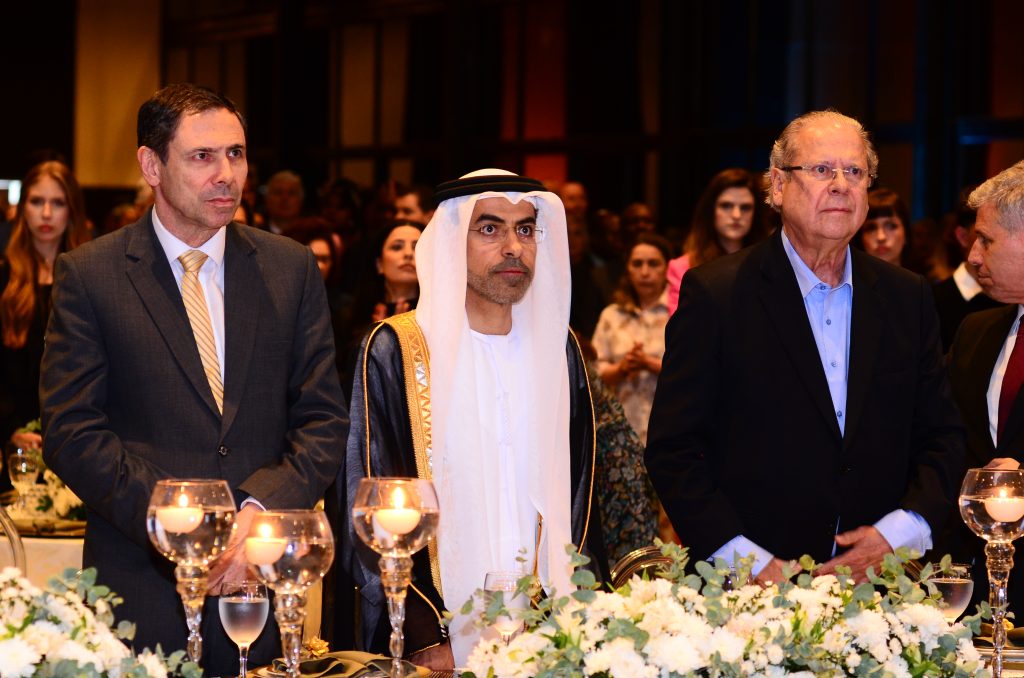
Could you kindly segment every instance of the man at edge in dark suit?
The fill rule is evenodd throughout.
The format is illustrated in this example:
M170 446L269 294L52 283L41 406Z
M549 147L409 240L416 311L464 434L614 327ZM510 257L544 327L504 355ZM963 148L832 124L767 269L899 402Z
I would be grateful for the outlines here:
M245 133L242 118L230 100L207 89L189 85L170 85L158 92L139 109L137 156L142 174L155 193L155 206L142 220L57 259L53 303L42 366L41 391L45 462L82 498L88 510L83 564L98 567L99 580L124 597L116 614L137 624L136 649L161 645L165 653L184 648L187 630L170 563L151 546L146 531L146 508L155 483L162 478L217 478L227 480L237 504L236 529L228 548L211 569L208 592L215 596L224 582L244 574L247 564L241 543L257 510L313 507L338 472L348 423L341 398L324 287L312 253L293 241L232 223L247 172ZM215 599L208 597L203 620L203 668L209 675L236 675L239 653L221 629ZM255 665L269 663L281 650L272 621L249 655Z
M810 553L826 574L845 564L858 580L887 553L903 545L924 553L947 516L962 475L963 433L943 368L934 303L927 280L848 247L866 217L868 188L877 171L877 155L860 123L833 111L806 113L789 124L772 149L767 200L781 214L783 227L768 241L690 271L683 280L679 308L667 327L667 349L652 412L646 458L648 470L670 519L695 558L755 554L754 575L761 581L780 581L783 562Z
M981 184L969 197L969 206L977 210L976 239L968 256L969 263L977 268L979 282L988 295L1008 306L967 315L960 327L949 353L950 380L967 428L967 467L972 468L991 466L1017 468L1024 457L1024 343L1020 329L1024 300L1024 160ZM958 530L960 552L955 555L972 563L975 586L972 603L987 598L988 589L982 541L960 524ZM1009 610L1016 613L1015 623L1020 626L1024 607L1024 578L1014 568L1008 587Z

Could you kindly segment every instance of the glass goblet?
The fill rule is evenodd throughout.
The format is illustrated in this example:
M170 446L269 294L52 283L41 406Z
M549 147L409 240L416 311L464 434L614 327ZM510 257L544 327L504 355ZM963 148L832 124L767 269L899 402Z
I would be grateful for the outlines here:
M521 572L509 571L486 572L484 584L484 591L492 595L498 594L502 595L502 605L510 612L526 608L527 599L524 593L517 592L519 580L525 575ZM497 631L503 642L507 646L513 637L523 627L523 620L513 615L500 614L492 627Z
M405 602L407 589L411 581L412 555L434 540L439 520L438 501L432 482L420 479L377 477L362 479L357 489L352 510L352 515L356 533L371 549L380 554L381 582L388 601L389 620L392 627L389 648L392 656L390 678L403 676L402 657L404 650L403 628L405 617Z
M151 541L161 554L176 563L175 573L178 592L183 602L189 634L187 648L190 660L199 663L202 653L201 623L210 565L227 548L234 526L236 510L231 492L224 480L199 479L183 480L169 479L158 481L153 491L147 513L147 529Z
M993 652L991 668L994 678L1001 678L1003 651L1006 641L1006 631L1003 623L1007 605L1007 583L1013 564L1014 547L1012 542L1024 533L1024 470L983 469L968 469L962 484L959 502L961 517L972 531L987 542L985 549L990 590L989 601L992 608Z
M269 599L265 586L258 581L248 580L226 582L218 601L218 610L222 626L229 637L239 647L239 678L247 678L247 659L249 647L261 634L265 626L269 610Z
M287 675L291 678L297 677L307 590L323 578L334 559L335 544L332 530L323 511L315 510L262 511L253 519L245 544L246 557L263 583L275 591L274 614L280 630Z
M945 605L942 612L950 626L965 612L972 596L974 585L970 564L950 564L946 571L941 572L930 580L939 592Z
M28 509L27 499L32 489L38 481L42 467L39 461L39 451L20 447L12 444L9 447L9 453L7 458L8 466L8 473L13 486L17 489L18 498L16 506L18 512L22 514L27 513Z

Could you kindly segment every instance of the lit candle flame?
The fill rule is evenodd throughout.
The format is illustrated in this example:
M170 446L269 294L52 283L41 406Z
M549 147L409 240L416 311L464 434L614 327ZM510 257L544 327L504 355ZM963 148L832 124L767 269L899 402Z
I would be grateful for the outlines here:
M269 538L273 536L273 530L272 526L268 523L263 523L258 526L257 530L260 537L265 538Z
M396 487L392 495L392 507L400 509L405 507L407 499L405 491L400 487Z
M185 508L189 506L189 497L183 493L178 496L177 502L179 507Z

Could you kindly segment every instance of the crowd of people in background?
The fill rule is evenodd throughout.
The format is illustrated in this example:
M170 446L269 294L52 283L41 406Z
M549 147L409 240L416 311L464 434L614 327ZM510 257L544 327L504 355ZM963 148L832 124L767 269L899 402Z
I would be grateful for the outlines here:
M776 214L764 206L761 174L735 167L723 169L712 176L697 201L688 224L660 223L650 205L634 201L620 210L599 206L580 182L551 183L566 209L572 280L571 326L592 351L596 372L618 400L641 443L645 441L647 421L664 351L664 328L677 307L680 282L688 270L764 240L778 227ZM289 237L313 249L327 290L337 349L337 367L346 396L350 395L352 372L362 337L375 322L416 308L418 293L414 248L435 207L432 188L391 181L376 187L364 187L343 178L322 185L310 200L301 175L286 169L273 173L261 186L250 171L235 221ZM0 436L8 440L17 428L39 415L32 396L36 388L54 257L86 240L138 221L154 202L151 188L141 181L134 202L115 205L97 228L86 217L82 191L66 164L54 159L32 167L23 179L23 200L11 207L9 221L1 225L0 313L3 341L0 367L6 388L0 403ZM968 188L960 197L958 208L940 219L911 220L906 201L893 190L880 185L870 190L868 218L853 245L890 263L920 273L934 283L944 348L951 344L956 328L967 313L997 306L982 291L966 255L973 242L974 213L965 205Z

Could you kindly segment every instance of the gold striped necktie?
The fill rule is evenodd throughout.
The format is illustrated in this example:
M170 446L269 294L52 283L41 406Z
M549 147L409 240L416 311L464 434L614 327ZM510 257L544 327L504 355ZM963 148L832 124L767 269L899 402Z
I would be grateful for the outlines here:
M203 367L219 412L223 413L223 387L213 331L203 289L199 280L198 273L207 258L206 254L198 250L189 250L178 257L185 270L182 282L181 292L199 352Z

